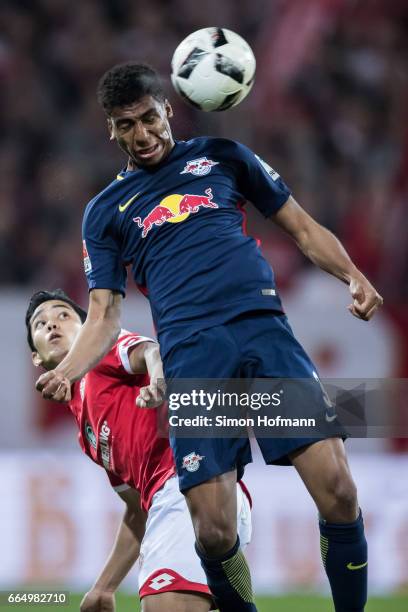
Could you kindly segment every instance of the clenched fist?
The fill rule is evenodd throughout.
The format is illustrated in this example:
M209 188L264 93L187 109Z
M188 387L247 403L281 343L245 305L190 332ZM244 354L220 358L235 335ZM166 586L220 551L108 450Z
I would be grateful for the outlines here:
M362 275L351 279L349 286L350 292L353 298L353 303L348 308L351 313L356 317L365 321L369 321L377 310L383 303L383 299L367 279Z
M115 599L114 593L107 591L102 591L95 588L86 593L80 605L80 612L115 612L116 608Z
M66 402L71 400L71 384L68 378L65 377L62 373L57 370L50 370L40 376L36 383L36 389L41 392L44 398L60 402Z

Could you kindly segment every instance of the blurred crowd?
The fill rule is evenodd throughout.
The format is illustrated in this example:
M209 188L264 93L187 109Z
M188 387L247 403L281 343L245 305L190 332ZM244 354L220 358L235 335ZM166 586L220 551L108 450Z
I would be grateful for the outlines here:
M85 203L107 183L125 163L122 154L108 139L105 118L95 99L95 88L102 73L115 63L133 59L149 62L163 75L176 114L174 129L177 139L203 134L220 135L245 142L281 173L301 204L342 239L355 260L393 304L408 302L408 248L407 231L408 171L408 4L402 0L208 0L201 2L154 0L1 0L0 11L0 281L1 285L62 286L77 297L86 291L82 270L80 225ZM222 113L202 114L178 99L169 84L170 60L176 45L191 31L211 25L223 26L241 33L253 47L258 62L256 83L248 99L235 109ZM288 284L307 263L292 245L257 214L251 213L250 228L262 241L264 249L273 262L281 284Z

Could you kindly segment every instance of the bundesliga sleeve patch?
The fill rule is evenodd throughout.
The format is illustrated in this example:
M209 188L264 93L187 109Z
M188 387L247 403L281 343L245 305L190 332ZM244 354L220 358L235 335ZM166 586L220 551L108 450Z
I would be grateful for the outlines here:
M87 249L85 240L83 240L83 256L84 268L85 274L89 274L92 270L92 267L90 258Z
M259 163L267 173L271 176L272 180L277 180L280 176L278 172L277 172L268 164L261 158L257 155L255 153L255 156Z

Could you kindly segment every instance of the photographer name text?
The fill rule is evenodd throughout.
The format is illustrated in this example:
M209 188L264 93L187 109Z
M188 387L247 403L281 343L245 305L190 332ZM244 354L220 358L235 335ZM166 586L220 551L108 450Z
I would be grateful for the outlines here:
M278 415L275 417L270 417L258 415L256 418L251 417L231 418L219 415L215 417L211 417L199 415L190 418L180 417L177 415L170 415L169 420L170 427L184 427L188 428L207 427L278 427L286 428L297 427L315 427L316 423L315 419L309 418L289 418Z

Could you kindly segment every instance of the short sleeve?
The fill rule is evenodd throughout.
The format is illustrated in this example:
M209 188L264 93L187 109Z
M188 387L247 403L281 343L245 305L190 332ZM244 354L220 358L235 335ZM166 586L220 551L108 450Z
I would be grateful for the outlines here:
M121 257L120 246L114 235L114 230L111 217L108 210L101 202L99 207L96 202L91 202L86 209L82 226L83 250L84 267L89 289L107 289L119 291L125 296L126 284L126 270Z
M156 344L156 341L148 337L135 334L129 333L124 332L125 336L120 337L116 347L117 353L118 358L121 364L128 374L133 374L130 364L129 357L130 352L134 347L143 342L151 342Z
M291 194L291 191L281 178L277 171L270 167L265 161L255 154L247 147L239 143L235 143L235 153L238 171L238 184L242 193L265 217L269 217L277 212L286 202Z
M105 470L111 485L114 490L118 493L119 493L126 490L131 488L128 484L124 483L120 478L113 473L107 470Z

